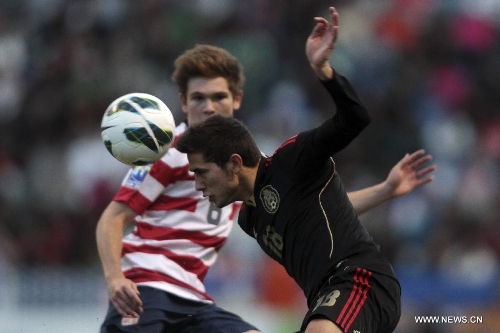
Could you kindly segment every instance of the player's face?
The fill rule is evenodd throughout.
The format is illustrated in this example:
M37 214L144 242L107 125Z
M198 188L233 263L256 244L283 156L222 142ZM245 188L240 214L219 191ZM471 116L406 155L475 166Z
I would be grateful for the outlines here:
M203 121L215 114L220 114L224 116L233 116L234 111L238 109L241 105L242 93L240 93L236 96L232 95L229 89L228 83L226 79L221 77L213 78L196 77L189 80L187 90L186 96L180 95L182 110L186 113L188 122L190 126Z
M190 167L190 171L194 172L195 176L195 184L196 190L201 191L204 197L208 197L209 201L219 208L226 206L237 200L235 197L238 190L238 181L237 176L228 169L222 168L212 162L205 162L201 153L189 153L188 158Z

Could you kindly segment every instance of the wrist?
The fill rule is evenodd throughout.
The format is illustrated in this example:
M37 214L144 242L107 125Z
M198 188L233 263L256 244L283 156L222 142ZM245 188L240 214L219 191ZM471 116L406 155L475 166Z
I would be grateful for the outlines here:
M384 180L380 185L379 191L379 195L386 201L398 197L397 193L396 192L396 188L392 183L387 180Z
M104 274L104 277L107 282L110 282L114 280L124 278L125 276L121 270L121 268L119 271L109 272Z
M330 64L327 61L320 66L316 66L311 64L311 66L313 70L317 76L321 81L326 81L332 79L334 76L334 71Z

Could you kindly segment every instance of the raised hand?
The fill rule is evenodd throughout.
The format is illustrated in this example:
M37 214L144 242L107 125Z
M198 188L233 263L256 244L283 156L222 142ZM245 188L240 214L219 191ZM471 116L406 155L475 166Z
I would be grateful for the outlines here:
M306 42L306 55L311 66L320 79L330 79L333 75L333 71L329 62L330 57L335 47L335 44L337 40L339 28L339 17L338 13L334 7L329 7L329 11L331 17L329 21L322 17L315 17L316 24L313 29Z

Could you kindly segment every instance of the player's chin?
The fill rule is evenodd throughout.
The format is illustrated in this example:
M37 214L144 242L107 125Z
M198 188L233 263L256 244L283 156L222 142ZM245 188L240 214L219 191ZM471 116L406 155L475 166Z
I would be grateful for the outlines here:
M213 197L211 197L210 200L216 207L221 208L222 208L230 204L230 202L225 201L227 200L220 199Z
M220 202L214 201L213 203L216 207L221 208L222 208L226 206L228 205Z

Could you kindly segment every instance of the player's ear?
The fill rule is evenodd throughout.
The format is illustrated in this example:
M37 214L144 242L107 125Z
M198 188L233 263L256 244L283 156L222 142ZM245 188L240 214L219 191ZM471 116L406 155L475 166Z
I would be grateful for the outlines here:
M235 97L234 95L233 102L233 110L235 110L235 111L239 109L241 105L243 97L243 92L241 89Z
M240 155L235 153L231 155L227 164L227 170L232 173L235 174L239 173L241 171L243 164L243 163L242 159Z
M187 113L187 100L186 96L182 93L179 93L179 99L183 113Z

